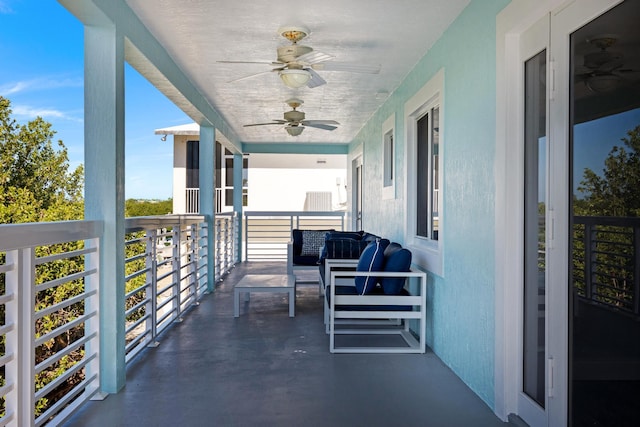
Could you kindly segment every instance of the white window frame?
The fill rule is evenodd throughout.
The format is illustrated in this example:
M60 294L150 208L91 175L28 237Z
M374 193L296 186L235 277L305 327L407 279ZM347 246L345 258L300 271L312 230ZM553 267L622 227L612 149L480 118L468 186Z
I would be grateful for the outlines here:
M412 251L414 262L434 274L444 277L443 258L443 251L445 211L443 200L444 185L443 174L445 136L443 130L445 121L444 94L444 69L440 69L414 96L405 103L405 139L407 148L405 152L406 190L405 198L407 205L405 223L405 238L406 246ZM417 121L432 110L435 106L439 108L439 145L438 168L438 180L440 187L437 194L439 210L438 227L438 241L416 235L417 209L416 197L417 185ZM430 199L428 205L430 210L433 205Z
M396 149L395 126L395 113L386 119L382 126L382 157L383 161L382 192L382 199L396 199L396 180L397 170L395 162Z

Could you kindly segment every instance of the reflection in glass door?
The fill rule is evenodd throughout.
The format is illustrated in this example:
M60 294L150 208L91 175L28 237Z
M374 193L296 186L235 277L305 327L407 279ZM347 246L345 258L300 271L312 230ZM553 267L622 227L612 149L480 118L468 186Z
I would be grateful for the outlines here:
M546 283L546 212L547 163L546 64L546 49L525 62L525 123L524 154L525 158L524 243L523 343L523 363L522 382L523 392L541 408L545 408L546 307L545 303Z
M571 34L571 67L570 134L572 173L572 208L570 236L571 248L569 291L571 296L569 315L570 326L569 361L570 378L569 403L569 418L571 426L635 426L640 422L640 32L638 25L640 1L627 0Z

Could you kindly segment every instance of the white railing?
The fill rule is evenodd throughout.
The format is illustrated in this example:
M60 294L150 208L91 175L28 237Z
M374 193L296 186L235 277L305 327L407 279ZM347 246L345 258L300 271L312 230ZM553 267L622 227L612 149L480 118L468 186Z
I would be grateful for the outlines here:
M238 248L239 242L239 223L237 213L222 213L215 216L215 226L216 230L215 237L215 266L216 282L220 281L225 274L239 261L238 256L239 252Z
M185 188L185 214L200 214L200 188ZM215 212L217 213L222 212L223 204L223 189L219 188L215 188Z
M197 302L201 295L198 277L199 245L202 240L199 236L199 226L205 219L200 216L170 216L166 217L140 217L126 219L125 276L126 361L128 362L147 346L155 344L157 335L163 331L175 320L179 319L184 311Z
M185 214L198 214L200 211L200 199L199 188L185 188Z
M273 211L266 212L250 211L245 213L244 227L245 251L245 260L250 261L287 261L287 244L291 238L291 229L303 229L318 230L325 229L346 230L346 211Z
M2 320L0 331L2 337L0 359L1 380L0 393L2 400L0 425L23 426L41 425L63 419L99 390L99 302L99 252L102 224L95 221L70 221L50 223L0 225L0 305Z
M156 337L173 322L180 319L186 310L198 303L207 290L208 228L203 216L191 215L178 216L172 215L164 217L140 217L127 219L126 266L126 351L127 363L146 347L156 345ZM219 281L236 263L236 257L231 257L237 241L237 223L234 214L215 216L214 256L215 282Z
M47 423L58 424L100 389L99 364L99 266L102 223L97 221L71 221L65 222L5 225L0 226L0 426L39 426ZM203 216L187 215L126 218L125 266L126 306L122 308L126 321L126 364L146 346L156 346L158 335L176 321L206 293L208 280L208 228ZM237 215L229 214L215 218L215 279L221 279L236 263L238 228Z

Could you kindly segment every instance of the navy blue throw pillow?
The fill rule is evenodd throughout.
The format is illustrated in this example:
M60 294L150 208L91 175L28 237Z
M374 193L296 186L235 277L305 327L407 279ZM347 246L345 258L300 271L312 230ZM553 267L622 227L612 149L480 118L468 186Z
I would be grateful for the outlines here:
M385 258L383 271L388 272L406 272L410 271L412 254L408 249L402 248L392 252ZM405 285L406 278L398 277L382 277L381 284L385 295L396 295L400 294Z
M368 244L362 253L359 259L356 271L364 272L381 271L384 264L384 251L390 242L386 239L376 239L376 240ZM365 277L361 276L355 278L355 285L356 289L360 295L371 293L375 288L378 278L371 276Z

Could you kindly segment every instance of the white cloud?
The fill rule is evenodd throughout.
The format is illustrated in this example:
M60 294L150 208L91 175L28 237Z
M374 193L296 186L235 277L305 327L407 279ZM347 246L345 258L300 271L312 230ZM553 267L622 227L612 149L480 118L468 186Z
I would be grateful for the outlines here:
M60 110L54 109L39 108L35 108L28 106L18 105L11 108L14 115L22 117L29 119L32 119L39 116L45 119L50 118L54 118L72 121L80 123L84 120L75 117L70 115Z
M29 80L13 82L2 85L0 85L0 93L5 96L30 91L38 91L74 87L83 87L83 80L80 78L66 78L44 77ZM0 14L2 5L1 0L0 1Z

